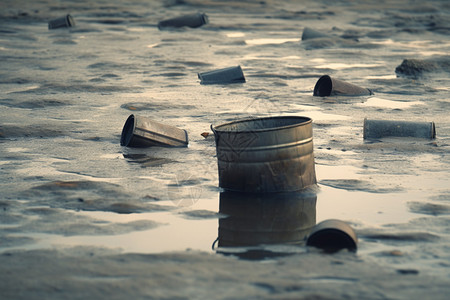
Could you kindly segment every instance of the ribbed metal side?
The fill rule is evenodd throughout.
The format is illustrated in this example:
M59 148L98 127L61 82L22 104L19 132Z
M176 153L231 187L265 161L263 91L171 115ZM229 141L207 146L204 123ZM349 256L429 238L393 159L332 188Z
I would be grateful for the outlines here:
M219 186L225 189L243 192L287 192L300 190L316 183L313 148L312 129L312 120L305 117L272 117L246 120L224 124L213 128L215 134L219 176Z

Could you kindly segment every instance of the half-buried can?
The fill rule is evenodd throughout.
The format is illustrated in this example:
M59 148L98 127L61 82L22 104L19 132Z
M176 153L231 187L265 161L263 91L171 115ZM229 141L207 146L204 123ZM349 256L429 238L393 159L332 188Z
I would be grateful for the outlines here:
M314 226L309 235L305 245L315 247L321 249L325 252L329 253L333 253L341 250L346 249L352 252L356 252L358 240L356 234L351 226L344 222L340 220L334 219L330 219L321 222L315 226Z

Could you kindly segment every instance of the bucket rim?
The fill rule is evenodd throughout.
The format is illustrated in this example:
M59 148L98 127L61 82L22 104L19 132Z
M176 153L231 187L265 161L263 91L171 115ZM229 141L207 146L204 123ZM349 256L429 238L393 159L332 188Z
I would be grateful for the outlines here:
M312 123L312 119L308 117L304 116L277 116L273 117L251 118L243 119L229 122L215 126L211 124L211 128L214 133L239 133L260 132L264 132L273 131L301 126L306 125ZM232 124L236 124L254 121L260 120L281 119L286 119L288 118L302 120L304 122L294 124L276 127L270 128L257 129L245 130L220 130L221 127L227 126Z

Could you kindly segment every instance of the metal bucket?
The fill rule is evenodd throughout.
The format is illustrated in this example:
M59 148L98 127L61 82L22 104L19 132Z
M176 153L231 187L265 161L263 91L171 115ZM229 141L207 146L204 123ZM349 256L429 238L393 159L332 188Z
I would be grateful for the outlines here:
M349 83L333 78L328 75L322 75L316 83L314 89L313 96L318 96L322 97L327 96L352 96L373 95L373 93L370 89L360 87L353 84Z
M434 122L416 122L406 121L384 120L372 120L364 119L363 132L363 139L374 138L378 138L391 136L392 137L414 137L421 138L434 139L436 136L435 126Z
M71 27L75 26L75 24L74 20L70 14L67 14L66 16L56 19L49 21L48 25L48 29L53 29L65 27Z
M158 27L160 30L164 28L169 28L171 27L176 28L185 27L196 28L208 23L208 18L206 14L202 13L196 13L192 14L184 15L177 17L161 21L158 23Z
M210 71L198 73L198 77L201 81L200 84L218 84L241 83L245 83L245 78L241 66L231 67Z
M218 241L218 247L253 246L263 244L299 243L303 241L305 237L311 230L316 223L316 203L317 197L314 192L268 193L243 193L226 191L220 194L219 212L228 216L220 219L219 218Z
M141 116L136 116L132 114L127 119L123 128L120 142L121 146L134 147L166 146L171 146L186 147L188 144L188 136L186 131L173 126L165 125Z
M273 117L242 120L211 127L215 135L219 177L219 186L227 190L243 192L285 192L298 191L312 185L316 184L316 180L313 149L312 126L312 121L309 117L291 116L284 117Z

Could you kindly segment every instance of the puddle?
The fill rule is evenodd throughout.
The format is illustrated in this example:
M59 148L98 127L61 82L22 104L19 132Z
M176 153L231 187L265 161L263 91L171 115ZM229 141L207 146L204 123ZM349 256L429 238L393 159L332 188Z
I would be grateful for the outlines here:
M149 221L161 224L155 228L133 231L125 234L64 236L51 234L24 234L19 236L37 239L35 244L18 247L29 249L80 245L119 248L126 252L153 253L191 249L211 252L213 243L218 238L218 251L229 251L228 247L247 247L262 244L301 244L309 231L316 223L328 219L339 219L361 224L381 225L388 223L401 223L410 221L416 214L409 211L406 201L419 200L421 196L415 196L406 192L398 193L373 193L364 189L351 191L321 184L320 181L329 180L361 180L361 169L350 166L335 166L317 165L316 169L318 176L319 192L268 194L244 194L232 192L220 192L217 199L201 199L186 207L176 206L174 201L158 201L159 205L176 207L175 211L160 211L139 213L119 214L111 212L91 211L81 211L74 213L78 216L94 218L100 222L106 222L114 224L124 224L142 221Z
M172 251L183 251L187 249L191 249L209 251L213 242L217 237L217 220L197 220L185 219L170 213L157 213L153 214L134 214L128 218L129 223L132 219L137 220L150 220L162 223L159 227L151 230L137 231L120 235L98 236L79 236L69 237L53 236L49 235L46 240L40 239L40 246L45 248L49 246L76 246L80 245L119 248L126 252L147 253L156 253ZM96 215L92 213L88 215Z

